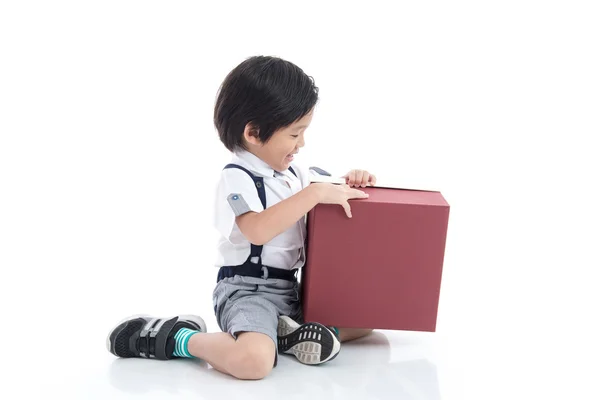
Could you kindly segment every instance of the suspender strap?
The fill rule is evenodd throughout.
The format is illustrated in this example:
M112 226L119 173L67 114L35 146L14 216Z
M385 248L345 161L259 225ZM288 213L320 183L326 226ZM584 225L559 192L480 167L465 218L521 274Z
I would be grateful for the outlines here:
M264 208L266 209L266 192L264 186L264 182L262 177L258 177L253 174L247 169L239 165L235 164L227 164L223 169L229 169L234 168L239 169L247 173L254 182L256 188L261 202Z
M262 177L258 177L253 174L247 169L239 165L235 164L227 164L223 169L233 169L231 168L239 169L247 173L254 182L256 188L258 193L259 198L264 208L266 209L266 192L264 186L264 182ZM261 258L263 246L255 245L251 243L251 250L250 259L257 257L258 259L258 264L261 265L262 263L262 258Z
M330 176L332 175L328 172L318 167L314 166L312 167L310 167L309 170L311 170L315 172L320 175L326 176Z
M292 281L296 279L297 270L291 271L268 267L262 265L262 252L263 246L255 245L251 243L251 249L250 256L245 263L239 266L224 266L220 268L218 275L217 282L224 278L233 276L237 274L241 275L259 277L266 279L270 278L277 279L284 279ZM236 164L227 164L223 169L231 169L233 168L241 170L248 174L253 181L258 193L259 198L264 208L267 209L266 194L263 178L256 176L246 168ZM259 262L255 264L251 262L252 258L257 258ZM291 173L297 176L292 167L288 167Z
M235 164L227 164L223 169L230 169L232 168L239 169L247 173L253 180L258 192L259 197L262 204L266 210L266 192L264 186L264 182L262 177L258 177L253 174L247 169L239 165ZM293 175L297 177L297 175L291 166L288 169Z

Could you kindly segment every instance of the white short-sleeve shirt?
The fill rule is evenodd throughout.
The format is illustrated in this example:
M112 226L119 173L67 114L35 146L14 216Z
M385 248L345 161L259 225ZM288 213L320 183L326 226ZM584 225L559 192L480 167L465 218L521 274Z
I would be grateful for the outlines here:
M215 225L221 236L218 243L218 254L217 267L242 265L250 257L251 244L240 231L235 221L236 217L250 211L259 213L264 210L255 184L251 177L244 171L237 168L231 168L222 170L220 180L217 186L215 204ZM294 195L309 184L309 170L292 163L291 167L297 176L288 170L281 173L274 170L266 163L253 154L247 151L238 151L233 154L231 162L247 169L254 175L263 179L266 196L267 208ZM271 267L289 270L299 268L305 264L305 247L306 229L305 218L301 218L298 222L264 245L262 249L262 264Z

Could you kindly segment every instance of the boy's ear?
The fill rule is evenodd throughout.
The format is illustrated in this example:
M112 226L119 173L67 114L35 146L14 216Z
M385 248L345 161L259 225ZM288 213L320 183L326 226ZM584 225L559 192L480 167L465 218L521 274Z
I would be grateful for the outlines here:
M257 146L262 144L259 138L259 130L257 126L251 123L247 123L245 127L243 135L244 135L244 139L250 144L254 145L258 145Z

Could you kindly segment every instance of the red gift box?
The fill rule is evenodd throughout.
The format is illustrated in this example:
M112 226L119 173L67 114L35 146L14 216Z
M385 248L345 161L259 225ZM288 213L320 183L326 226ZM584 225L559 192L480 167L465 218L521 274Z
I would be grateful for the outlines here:
M368 199L350 200L353 218L348 218L340 205L319 204L308 215L307 263L302 276L302 286L304 319L335 327L425 331L435 332L449 213L449 205L439 192L372 187L362 189L370 195Z

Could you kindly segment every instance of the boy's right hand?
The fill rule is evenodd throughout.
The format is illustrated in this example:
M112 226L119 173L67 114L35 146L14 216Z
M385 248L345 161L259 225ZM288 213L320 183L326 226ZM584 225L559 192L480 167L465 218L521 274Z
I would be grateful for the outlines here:
M352 188L345 184L340 185L329 183L313 183L317 191L319 203L326 204L337 204L343 207L348 217L351 218L351 208L348 202L351 199L356 199L369 198L368 194L360 190Z

